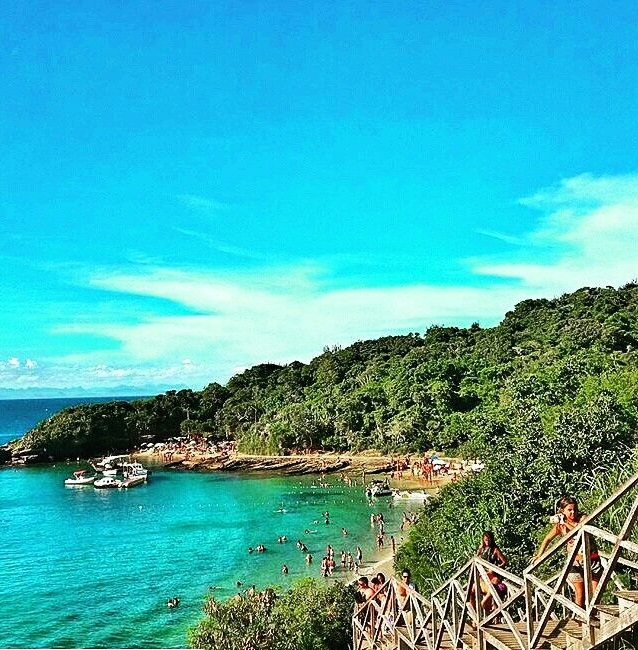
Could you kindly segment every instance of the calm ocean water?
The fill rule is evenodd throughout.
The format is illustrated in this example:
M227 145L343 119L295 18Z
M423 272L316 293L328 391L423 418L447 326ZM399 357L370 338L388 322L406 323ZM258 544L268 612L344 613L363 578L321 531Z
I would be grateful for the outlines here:
M362 546L365 560L373 557L375 537L369 522L370 512L383 512L388 523L387 532L399 539L400 510L392 508L386 499L369 506L360 487L352 489L330 476L327 489L317 486L313 478L258 477L216 473L204 474L155 471L148 484L126 491L64 487L63 481L77 466L61 464L55 466L0 469L0 546L4 579L0 583L0 601L5 605L0 620L0 647L17 648L187 647L186 630L200 619L203 600L212 587L220 598L229 596L253 583L259 588L273 584L288 585L303 575L319 576L319 562L329 542L338 552ZM15 400L7 411L0 400L0 435L7 439L16 438L16 422L27 422L32 415L17 412ZM68 404L68 400L20 400L22 409L42 412L44 401L57 411L52 402ZM294 542L302 538L316 559L309 568ZM180 597L181 607L170 611L165 605L167 597ZM260 543L267 545L266 553L249 555L247 549ZM320 513L330 511L330 524L326 526ZM280 575L283 562L291 568L288 576ZM286 544L276 543L280 534L289 537ZM346 527L350 534L344 538L340 527Z

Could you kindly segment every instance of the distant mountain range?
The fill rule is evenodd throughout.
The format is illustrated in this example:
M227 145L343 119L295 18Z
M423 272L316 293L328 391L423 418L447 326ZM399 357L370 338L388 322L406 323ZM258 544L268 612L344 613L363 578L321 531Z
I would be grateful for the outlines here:
M58 388L54 387L38 387L13 389L9 388L0 388L0 400L13 399L25 399L79 397L99 397L103 396L116 397L127 397L143 395L155 396L170 390L181 390L189 387L182 385L154 385L142 387L122 386L88 389L81 387Z

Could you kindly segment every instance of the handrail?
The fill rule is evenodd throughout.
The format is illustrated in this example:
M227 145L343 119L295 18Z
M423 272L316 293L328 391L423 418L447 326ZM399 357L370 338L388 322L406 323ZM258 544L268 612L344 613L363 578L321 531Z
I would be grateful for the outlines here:
M427 599L391 577L368 602L354 608L353 621L353 650L372 650L383 647L436 650L443 647L460 648L472 645L479 650L485 650L488 643L494 645L496 632L507 633L511 650L535 650L545 639L544 634L551 620L554 627L566 613L582 623L583 639L592 648L622 631L617 625L605 638L604 630L595 628L594 616L612 579L619 585L616 569L638 573L638 544L629 539L638 519L638 475L637 473L594 510L581 525L577 526L525 569L522 578L475 555L462 566ZM570 570L580 555L584 582L585 602L583 607L578 606L566 592ZM600 520L625 497L632 499L616 530L608 530ZM595 556L603 565L602 573L593 574L590 549L594 549L593 540L601 547ZM507 586L498 588L491 582L495 574ZM638 624L638 604L634 619L624 621L624 625ZM633 558L622 557L623 552L632 554ZM559 554L564 551L563 560L558 562ZM474 639L470 644L467 635Z

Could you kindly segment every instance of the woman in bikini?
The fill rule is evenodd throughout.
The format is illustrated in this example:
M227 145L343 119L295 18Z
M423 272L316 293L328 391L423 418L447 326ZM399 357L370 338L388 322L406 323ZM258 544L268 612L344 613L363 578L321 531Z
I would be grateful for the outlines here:
M558 501L558 520L545 537L533 559L534 562L543 554L551 541L558 536L566 537L574 528L586 522L587 514L579 512L577 500L567 495ZM583 558L582 553L578 553L568 573L567 580L574 592L574 601L581 609L585 604ZM592 593L597 588L603 569L598 550L592 540L590 544L590 563L592 582ZM567 554L571 553L577 538L573 537L567 544Z
M481 544L477 550L476 555L480 557L484 560L497 567L504 568L507 563L507 559L496 543L493 531L484 531L482 537ZM480 579L481 599L481 604L486 613L490 613L494 607L494 602L488 586L482 578ZM505 600L507 593L507 587L500 576L492 570L488 570L487 575L488 579L494 586L501 600ZM475 606L474 591L472 594L470 602Z

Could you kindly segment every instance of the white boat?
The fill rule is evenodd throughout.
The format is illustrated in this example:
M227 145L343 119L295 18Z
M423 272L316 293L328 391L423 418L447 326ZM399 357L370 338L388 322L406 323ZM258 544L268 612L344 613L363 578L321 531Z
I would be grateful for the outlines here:
M375 480L366 488L366 496L369 498L374 498L384 496L392 496L392 491L387 480L383 481Z
M92 465L97 472L101 472L105 476L114 476L121 470L125 460L129 458L130 455L124 454L122 455L115 455L107 456L93 464Z
M120 489L133 487L142 484L146 482L146 476L139 475L137 476L131 476L119 482L119 487Z
M394 490L392 494L394 500L402 501L403 500L418 501L425 502L431 498L430 494L422 490L411 491L407 490Z
M64 484L68 486L77 486L92 485L96 479L96 475L86 476L86 470L77 470L73 472L73 477L65 478Z
M142 477L145 481L150 473L148 469L144 468L141 463L134 461L136 462L131 462L123 463L122 470L124 478L133 478Z
M117 480L112 476L103 476L105 477L95 480L93 484L95 488L102 489L112 488L116 488L120 487L121 481Z

